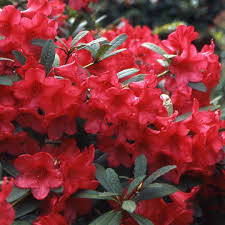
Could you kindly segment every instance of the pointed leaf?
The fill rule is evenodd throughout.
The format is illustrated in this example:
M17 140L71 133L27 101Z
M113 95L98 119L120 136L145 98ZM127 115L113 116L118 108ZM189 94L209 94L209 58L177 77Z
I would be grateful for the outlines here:
M152 43L143 43L142 46L147 48L155 52L164 57L164 55L168 55L166 51L165 51L160 47Z
M12 225L30 225L30 223L26 221L14 221Z
M118 176L116 172L111 168L107 168L106 171L106 178L111 187L112 191L112 192L116 193L120 193L118 194L122 195L123 189Z
M26 61L26 57L20 52L16 50L14 50L12 51L15 58L19 61L21 65L25 65Z
M130 200L125 200L124 202L123 200L122 209L130 213L133 213L135 211L136 207L136 203L134 201Z
M121 44L127 40L127 35L125 34L121 34L118 36L110 42L111 46L105 54L106 54L106 55L110 53L120 46Z
M98 199L113 200L113 198L112 197L117 195L117 194L109 192L100 192L92 190L81 190L83 191L79 191L73 196L76 198L83 198L94 199Z
M106 175L106 171L105 168L98 164L95 164L96 169L95 176L96 178L105 189L110 192L114 192L113 191L109 183L108 182Z
M128 49L124 48L123 48L118 50L117 50L107 54L106 53L102 56L101 60L103 60L115 55L120 53Z
M134 198L136 202L157 198L159 198L167 196L176 192L180 190L175 187L175 186L163 183L154 183L149 185Z
M18 188L15 186L14 186L8 198L7 197L7 202L8 202L10 203L15 201L16 200L17 200L22 197L27 195L29 193L30 189L24 189Z
M88 44L85 48L86 49L91 53L91 54L94 59L96 58L96 55L98 51L100 48L100 44L98 43L96 43L89 46Z
M105 44L101 45L101 46L95 56L96 59L98 59L104 55L105 53L111 46L110 44Z
M110 211L106 213L99 217L89 224L90 225L120 225L120 224L122 217L122 213L121 211L117 212L113 210L111 211Z
M0 76L0 85L12 86L13 84L13 82L11 78L9 77L11 76Z
M203 92L207 92L207 89L205 85L201 82L198 83L190 82L189 81L188 86L189 86L193 89Z
M154 225L150 220L146 218L136 214L132 213L131 216L136 220L139 225Z
M128 195L141 184L144 179L145 179L146 175L142 176L139 176L133 180L130 184L128 188L127 195Z
M147 169L147 161L145 155L141 154L143 155L138 156L135 161L134 176L136 178L140 176L142 176L146 175Z
M172 170L176 168L176 165L169 165L164 167L163 167L157 170L150 175L145 181L143 187L147 186L159 178L159 177L164 175Z
M46 73L48 73L50 71L54 61L55 57L55 47L54 43L50 38L44 45L42 49L41 56L41 58L40 63L45 66Z
M0 163L0 180L2 180L3 170L3 168L1 162Z
M56 35L56 40L57 40L64 46L67 51L68 49L66 45L62 40L63 39L61 39L57 36ZM59 46L59 48L60 48L60 47Z
M70 48L71 48L85 36L90 32L88 31L82 31L80 32L74 37L70 46Z
M129 68L131 69L126 69L121 71L117 73L118 78L121 79L136 73L140 70L135 68Z
M59 67L60 65L60 59L58 54L56 52L54 60L52 67L53 65L54 69L55 67Z
M123 82L123 85L126 85L134 82L138 82L143 81L146 75L142 74L138 74L140 75L137 75Z
M32 39L31 42L31 44L38 46L43 47L47 41L48 40L40 39Z
M14 177L18 176L19 174L19 173L14 166L7 161L1 161L3 168L4 172L5 171L10 175Z

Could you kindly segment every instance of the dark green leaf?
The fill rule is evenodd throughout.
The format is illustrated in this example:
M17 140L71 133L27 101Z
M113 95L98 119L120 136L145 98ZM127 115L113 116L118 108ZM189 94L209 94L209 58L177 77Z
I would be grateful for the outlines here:
M126 50L126 48L122 48L124 49L120 49L113 52L109 53L106 54L106 53L102 56L101 60L103 60L115 55L122 52Z
M140 70L135 68L129 68L131 69L126 69L121 71L117 73L118 78L121 79L136 73Z
M15 61L9 58L0 57L0 61L9 61L13 62Z
M138 156L135 161L134 176L136 178L140 176L142 176L146 175L147 169L147 161L145 155L141 154L143 155Z
M147 48L155 52L164 57L164 55L168 55L166 51L165 51L160 47L152 43L143 43L142 46Z
M13 84L13 82L11 78L9 77L11 76L0 76L0 85L12 86Z
M167 196L176 192L180 190L175 187L175 186L163 183L154 183L149 185L134 198L136 202L146 200L157 198L159 198Z
M56 40L57 40L64 46L66 50L68 50L66 44L61 40L63 39L61 39L57 36L56 35Z
M3 171L2 165L0 161L0 181L2 179Z
M179 122L187 119L192 113L190 112L183 114L179 116L174 119L174 122Z
M63 186L61 186L61 187L53 189L51 189L51 191L58 194L62 194L63 192Z
M12 164L11 164L7 161L1 161L3 168L4 172L5 171L10 175L14 177L17 177L15 176L19 175L19 173Z
M112 192L113 192L113 191L109 183L108 182L106 175L106 172L105 168L98 164L95 164L96 168L96 170L95 175L97 179L100 183L107 191Z
M107 168L106 171L106 178L108 182L111 187L113 193L120 193L118 194L122 195L123 189L118 176L116 172L111 168Z
M125 34L121 34L118 36L110 42L111 46L105 54L106 55L107 55L113 51L117 48L124 42L127 40L127 35Z
M159 178L159 177L164 175L170 171L176 168L176 165L169 165L164 167L163 167L157 170L150 175L145 181L143 187L147 186Z
M31 44L42 47L44 47L44 46L47 41L48 40L40 39L32 39L31 42Z
M135 189L140 185L146 176L146 175L142 176L139 176L133 180L130 184L128 188L127 195L128 195Z
M21 203L14 206L14 211L15 209L16 213L15 219L19 218L28 214L41 207L41 201L36 201L38 200L27 198L29 199L27 199Z
M71 48L85 36L90 32L88 31L83 31L79 32L73 39L70 47Z
M30 223L26 221L21 221L23 220L20 221L16 220L18 221L14 221L12 225L30 225Z
M0 0L0 6L1 8L8 5L12 5L12 2L8 0Z
M150 220L146 218L136 214L132 213L131 216L136 220L139 225L154 225Z
M87 49L89 51L94 59L96 58L96 55L98 51L100 48L100 44L98 43L94 43L96 44L92 44L91 46L88 45L84 48Z
M18 188L15 186L14 186L8 198L7 199L8 202L10 203L15 201L25 196L29 193L30 189L24 189Z
M16 50L14 50L12 51L15 58L19 61L21 65L25 65L26 61L26 57L20 52Z
M41 56L41 58L40 63L45 66L46 73L48 74L49 70L50 71L55 58L55 47L54 43L50 38L44 45L42 49Z
M138 74L140 75L135 75L135 76L123 82L123 85L125 85L135 82L139 82L144 80L145 76L144 74Z
M207 92L207 89L205 85L201 82L198 83L190 82L189 81L188 86L189 86L193 89L203 92Z
M105 44L101 45L101 46L95 56L96 59L98 59L104 55L105 53L111 46L110 44Z
M122 217L122 213L121 211L117 212L112 210L113 211L110 211L106 213L99 217L89 224L90 225L120 225L120 224Z
M130 200L126 200L124 201L123 201L122 205L122 209L130 213L133 213L135 211L136 207L136 203L134 201Z
M92 190L81 190L83 191L78 191L74 196L74 197L79 198L85 198L94 199L98 199L113 200L113 198L112 197L116 195L115 193L105 192L100 192Z

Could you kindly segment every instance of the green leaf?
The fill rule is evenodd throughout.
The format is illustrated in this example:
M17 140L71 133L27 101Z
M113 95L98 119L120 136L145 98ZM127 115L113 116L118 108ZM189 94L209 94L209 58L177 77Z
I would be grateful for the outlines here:
M18 176L19 174L19 173L14 166L7 161L1 161L3 168L4 172L5 171L10 175L14 177Z
M101 46L97 52L95 56L96 59L98 59L104 55L105 53L111 46L110 44L105 44L101 45Z
M130 214L137 222L139 225L154 225L150 220L146 218L136 214L132 213L133 214Z
M123 85L125 85L135 82L139 82L144 80L145 76L144 74L141 74L137 75L123 82Z
M5 36L0 35L0 41L5 39Z
M107 168L106 171L106 178L111 187L112 191L112 192L117 193L119 193L121 196L123 192L123 189L118 176L116 172L111 168Z
M152 43L143 43L142 46L147 48L155 52L164 57L164 55L168 55L166 51L163 50L163 49L156 45Z
M113 51L117 48L124 42L127 40L127 35L125 34L121 34L118 36L110 42L111 46L105 54L106 55L107 55Z
M122 205L122 209L130 213L133 213L135 211L136 207L136 203L134 201L130 200L126 200L124 201L123 201Z
M56 35L56 40L57 40L64 46L66 50L68 50L66 44L61 40L63 39L61 39L57 36Z
M50 38L44 45L42 49L41 56L41 58L40 63L45 66L46 73L48 74L49 70L50 71L54 61L55 57L55 45L54 43Z
M127 195L128 195L141 184L144 179L145 179L146 175L142 176L139 176L133 180L130 184L128 188Z
M137 202L145 200L147 200L151 199L164 197L174 193L180 190L175 187L175 186L169 184L161 183L154 183L149 185L134 198L135 201Z
M123 48L118 50L117 50L113 52L106 54L106 53L102 56L101 60L103 60L115 55L120 53L128 49L124 48Z
M113 191L109 183L108 182L106 175L106 171L105 168L98 164L95 164L96 169L95 176L96 178L105 189L110 192L114 192Z
M76 198L80 198L97 199L114 200L112 197L117 195L117 194L109 192L100 192L92 190L81 190L83 191L79 191L73 196Z
M0 60L3 61L9 61L13 62L15 61L9 58L0 57Z
M88 31L83 31L79 32L73 39L70 47L71 48L85 36L90 32Z
M99 217L89 224L90 225L120 225L120 224L122 217L122 213L121 211L117 212L112 210L113 211L110 211L106 213Z
M11 78L9 77L11 76L0 76L0 85L12 86L13 84L13 82Z
M58 54L56 52L54 60L52 67L53 65L53 68L61 66L60 65L60 59Z
M62 194L63 192L63 186L61 186L58 188L51 189L51 191L57 194Z
M163 60L161 59L157 59L157 60L160 64L161 65L166 68L170 65L169 64L168 61Z
M188 86L189 86L193 89L203 92L207 92L207 89L205 85L201 82L198 83L190 82L189 81Z
M15 201L25 196L29 193L30 189L24 189L18 188L15 186L14 186L8 198L7 199L8 202L10 203Z
M44 47L44 46L47 41L48 40L40 39L32 39L31 42L31 44L42 47Z
M19 204L16 204L14 207L14 209L16 213L15 219L19 218L28 214L41 207L41 201L36 201L38 200L27 198L29 199L27 199Z
M26 61L26 57L20 52L16 50L14 50L12 51L15 58L19 61L21 65L25 65Z
M0 8L1 8L8 5L12 5L12 2L8 0L0 0Z
M126 69L121 71L117 73L118 78L121 79L136 73L140 70L135 68L129 68L131 69Z
M30 225L30 223L26 221L18 220L20 221L16 220L18 221L14 221L12 225Z
M89 51L94 59L96 58L96 55L100 48L100 44L98 43L94 43L96 44L92 44L91 46L88 45L84 48L87 49Z
M156 180L160 177L164 175L170 171L176 168L176 165L167 165L169 166L165 166L157 170L150 175L145 181L143 187L147 186Z
M145 155L141 154L143 155L138 156L135 161L134 173L134 177L137 178L137 177L146 175L147 169L147 161Z

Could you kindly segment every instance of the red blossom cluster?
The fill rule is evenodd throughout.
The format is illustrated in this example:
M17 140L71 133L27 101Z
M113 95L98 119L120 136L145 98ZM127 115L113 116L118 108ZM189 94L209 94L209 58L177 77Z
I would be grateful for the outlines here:
M221 66L214 52L214 43L204 46L199 52L192 42L199 36L192 26L181 25L163 41L147 27L133 27L125 20L117 27L111 30L104 30L100 33L109 42L121 34L127 34L127 40L120 45L118 49L127 49L117 54L98 62L86 48L68 53L73 38L61 39L64 43L56 40L57 30L65 18L63 14L65 4L58 0L29 0L25 11L20 11L13 6L5 6L0 13L0 51L0 57L9 58L14 61L0 60L0 74L12 77L16 74L21 79L10 86L1 85L0 108L0 153L2 158L11 155L19 175L8 183L6 177L1 185L0 200L0 225L11 225L15 215L12 207L6 200L14 184L19 188L30 188L34 198L44 201L41 214L33 225L71 225L78 216L89 212L91 208L91 200L77 199L71 196L80 189L96 189L99 183L95 178L95 148L107 154L108 166L113 167L123 166L131 168L138 155L144 154L147 158L149 174L166 165L174 165L178 167L163 178L178 185L184 175L203 180L203 185L194 187L189 194L181 191L170 196L172 202L166 202L163 198L139 202L135 212L152 220L155 225L189 225L193 222L194 211L193 200L198 201L197 195L208 196L215 195L224 197L224 186L225 173L218 175L216 171L217 164L224 159L225 154L222 148L225 143L225 132L218 132L225 124L220 119L220 111L200 111L199 107L210 106L210 93L219 80ZM58 47L56 51L60 64L51 68L47 76L45 68L40 62L42 47L32 44L33 39L53 40ZM75 140L79 139L79 128L76 122L77 118L85 120L84 129L86 135L96 135L97 142L79 150ZM143 46L145 42L155 44L172 56L167 62L162 55ZM117 76L118 72L135 67L139 72L121 79ZM75 9L86 8L90 1L74 1L68 3ZM75 45L95 41L95 32L90 32ZM174 111L171 115L161 94L166 94L171 99ZM142 81L123 84L128 78L135 77L139 73L146 75ZM26 61L23 66L13 55L13 50L17 50L25 56ZM121 225L138 223L124 213ZM194 89L189 83L202 83L207 90L206 92ZM178 120L180 115L192 111L191 115L185 120ZM59 195L50 191L63 186L63 194ZM219 207L225 211L225 204ZM212 184L221 191L212 188ZM163 66L162 61L169 65ZM164 82L164 87L159 86Z

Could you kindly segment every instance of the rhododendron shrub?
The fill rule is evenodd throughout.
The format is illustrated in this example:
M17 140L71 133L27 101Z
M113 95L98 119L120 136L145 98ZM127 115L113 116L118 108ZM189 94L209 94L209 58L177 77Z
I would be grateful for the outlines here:
M225 211L225 173L224 168L225 153L223 149L225 142L225 123L220 118L220 111L216 105L210 105L210 93L220 80L220 65L218 56L214 52L215 45L213 40L199 50L192 42L199 37L193 26L181 25L163 41L146 26L133 27L127 20L123 19L118 26L105 29L98 26L95 30L82 30L83 24L96 25L90 16L78 26L72 24L71 15L87 15L91 1L29 0L24 8L7 5L0 12L0 159L0 224L7 225L21 222L37 225L69 225L82 223L104 225L108 224L119 225L133 224L180 225L203 224L207 220L216 220L214 214L221 218Z

